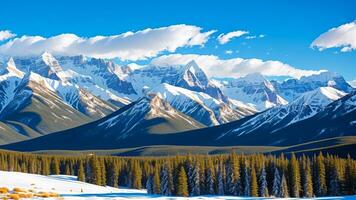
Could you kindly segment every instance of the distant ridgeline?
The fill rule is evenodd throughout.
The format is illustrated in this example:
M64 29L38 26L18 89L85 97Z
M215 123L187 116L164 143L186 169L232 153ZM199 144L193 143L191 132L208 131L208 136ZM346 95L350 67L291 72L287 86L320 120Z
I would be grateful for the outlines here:
M65 156L41 155L0 151L0 170L25 172L46 175L55 174L78 175L78 180L100 185L106 185L114 187L122 186L139 189L146 188L148 193L172 196L223 195L277 197L301 197L349 195L355 194L356 188L356 161L350 158L344 159L335 156L318 154L312 157L301 156L297 158L293 154L289 160L282 155L277 157L270 155L235 155L237 154L211 156L195 155L155 158L151 157L139 158L89 155L77 156Z

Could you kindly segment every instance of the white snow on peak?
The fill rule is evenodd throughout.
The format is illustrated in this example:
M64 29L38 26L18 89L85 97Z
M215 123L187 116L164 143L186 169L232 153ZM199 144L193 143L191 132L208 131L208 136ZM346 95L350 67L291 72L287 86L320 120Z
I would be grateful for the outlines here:
M13 58L11 56L9 60L7 63L7 70L10 76L24 77L22 76L24 76L24 72L23 72L17 68Z
M247 74L246 76L238 78L239 81L243 81L251 83L262 83L267 81L263 75L259 73L253 73L251 74Z
M184 70L188 70L192 72L194 74L199 71L203 71L202 70L197 64L197 63L193 60L191 61L185 65L186 66L182 69Z
M311 91L305 93L290 104L308 105L312 105L325 106L333 101L335 101L339 99L347 94L332 87L321 87Z
M321 73L308 76L304 76L299 79L303 82L327 82L335 78L341 77L342 76L337 73L333 72L325 71L326 72L321 72Z

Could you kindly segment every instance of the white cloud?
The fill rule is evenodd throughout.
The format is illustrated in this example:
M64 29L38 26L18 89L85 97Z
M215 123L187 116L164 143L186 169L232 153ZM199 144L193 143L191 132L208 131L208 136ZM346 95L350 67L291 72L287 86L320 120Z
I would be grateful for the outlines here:
M255 36L246 36L245 39L255 39L257 37Z
M107 36L97 36L89 38L78 37L76 34L63 34L47 38L39 36L23 36L20 38L16 38L0 46L0 54L15 56L27 56L38 55L46 51L47 51L56 55L77 55L82 54L93 57L104 58L119 58L123 60L139 60L154 57L165 51L171 52L175 52L177 48L184 47L189 47L197 45L203 46L209 38L215 31L202 32L202 28L185 24L151 29L147 29L135 32L128 32L117 35Z
M248 59L236 58L223 60L213 55L184 54L171 54L169 55L165 55L155 58L151 62L151 64L161 66L179 65L183 65L187 64L190 60L195 60L200 67L206 72L208 76L221 77L239 77L244 76L248 74L255 73L260 73L266 76L288 76L296 78L300 78L301 77L319 73L326 70L315 71L313 70L306 70L298 69L292 66L283 63L279 61L264 61L256 58Z
M226 34L220 34L217 39L218 39L219 43L222 44L228 43L232 38L241 37L241 36L249 33L250 32L238 30L236 31L230 32Z
M233 51L231 50L227 50L226 49L225 54L229 54L228 55L233 53Z
M341 48L340 52L347 52L356 49L356 21L353 21L353 22L345 24L335 28L333 28L322 34L312 42L311 47L315 47L319 49L321 51L325 49L332 48Z
M16 34L12 33L10 32L12 31L6 30L2 30L4 31L0 31L0 41L2 41L12 38L16 36Z
M258 35L254 35L246 36L245 39L251 40L249 39L263 38L266 36L262 34L259 35L257 36Z
M354 88L356 88L356 80L352 80L352 81L347 82Z

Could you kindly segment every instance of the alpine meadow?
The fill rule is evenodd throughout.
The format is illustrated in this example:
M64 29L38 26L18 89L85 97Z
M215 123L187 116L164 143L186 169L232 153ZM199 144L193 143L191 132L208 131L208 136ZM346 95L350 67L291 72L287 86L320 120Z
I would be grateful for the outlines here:
M77 0L48 1L42 0L23 1L3 0L0 7L0 199L61 199L65 200L154 199L252 200L257 199L356 199L356 2L351 0L251 1L234 0L212 1L163 0L139 1L89 0L85 2Z

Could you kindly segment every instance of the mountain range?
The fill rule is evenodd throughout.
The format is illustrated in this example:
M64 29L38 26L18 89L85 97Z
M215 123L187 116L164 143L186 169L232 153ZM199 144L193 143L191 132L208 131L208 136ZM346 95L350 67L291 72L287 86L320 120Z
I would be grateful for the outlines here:
M296 79L288 79L284 81L270 80L259 74L252 74L239 78L209 78L194 60L184 65L164 67L150 65L138 67L131 65L121 66L110 60L91 58L84 56L65 56L55 57L47 52L38 57L29 57L9 58L0 60L0 138L1 148L26 151L41 150L80 150L128 148L155 145L211 146L234 146L238 145L261 146L282 146L295 145L335 137L356 136L356 92L344 79L341 75L331 72L326 72Z

